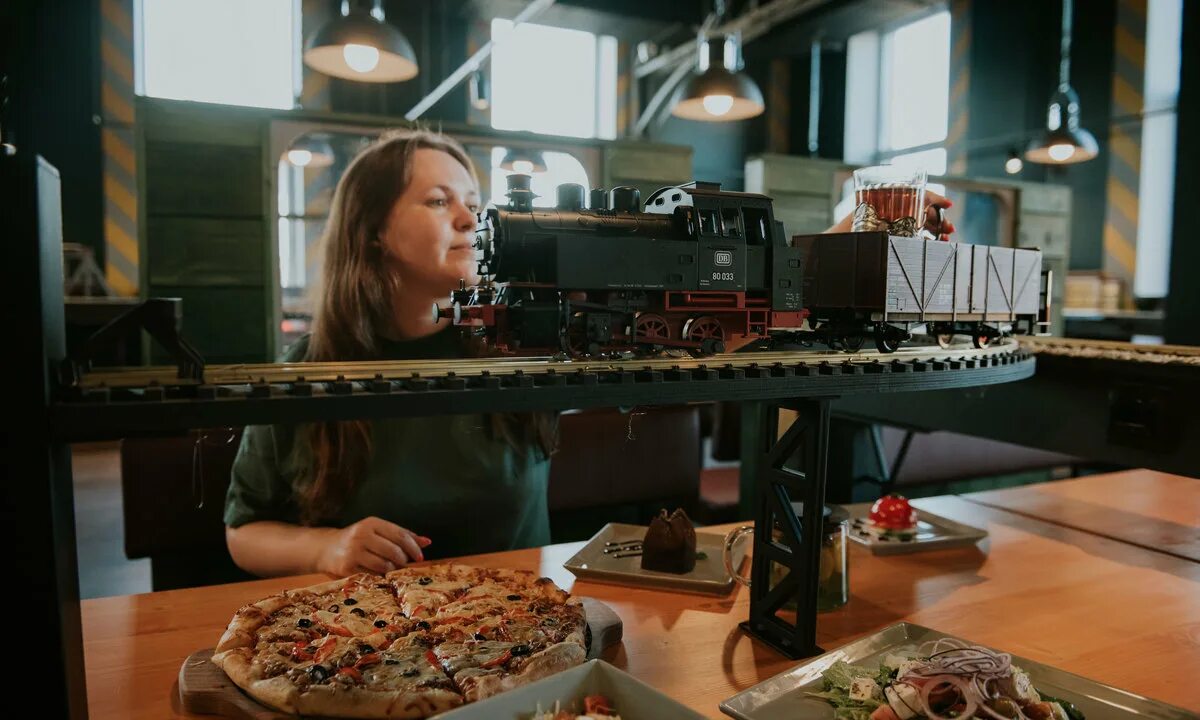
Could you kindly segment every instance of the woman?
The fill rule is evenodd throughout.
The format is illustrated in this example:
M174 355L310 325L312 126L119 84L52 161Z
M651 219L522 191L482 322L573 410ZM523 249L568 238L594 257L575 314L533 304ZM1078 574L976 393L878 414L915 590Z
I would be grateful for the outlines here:
M254 574L268 576L321 572L337 577L364 570L379 573L426 559L550 543L546 490L554 430L553 416L448 416L247 427L235 462L225 508L227 546L237 565ZM284 361L344 361L451 358L479 353L459 328L435 325L429 309L463 278L470 284L478 281L474 245L481 195L470 159L456 141L431 132L408 130L389 133L356 157L337 185L322 245L325 253L322 286L310 335L290 347Z

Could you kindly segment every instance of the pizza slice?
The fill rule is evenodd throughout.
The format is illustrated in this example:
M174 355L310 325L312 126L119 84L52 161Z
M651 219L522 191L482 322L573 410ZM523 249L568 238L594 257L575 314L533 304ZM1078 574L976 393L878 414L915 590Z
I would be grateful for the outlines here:
M469 640L461 643L444 643L433 648L431 652L468 702L474 702L511 689L531 683L580 664L587 658L583 646L567 642L538 647L523 643L488 640Z

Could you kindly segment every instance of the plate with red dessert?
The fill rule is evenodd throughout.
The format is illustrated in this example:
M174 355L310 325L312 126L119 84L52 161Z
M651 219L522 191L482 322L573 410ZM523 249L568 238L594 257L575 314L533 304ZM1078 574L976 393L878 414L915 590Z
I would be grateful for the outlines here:
M851 539L870 548L877 555L897 554L972 545L987 536L987 532L913 507L904 496L892 494L883 497L873 503L846 506L850 519L848 531Z

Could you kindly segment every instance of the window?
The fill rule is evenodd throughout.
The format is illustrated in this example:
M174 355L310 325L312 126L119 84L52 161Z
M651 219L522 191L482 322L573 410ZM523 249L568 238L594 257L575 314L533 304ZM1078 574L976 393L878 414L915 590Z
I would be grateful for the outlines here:
M557 199L556 190L558 185L565 183L575 183L583 186L587 190L590 186L586 171L580 161L568 153L551 151L545 151L543 155L547 168L545 172L531 174L531 189L537 196L532 203L536 207L554 207ZM491 179L492 197L490 202L498 206L505 206L508 202L506 195L507 183L506 178L513 172L502 169L500 165L508 149L504 147L493 147L491 158Z
M943 10L885 32L871 31L852 36L848 43L845 146L847 162L863 164L887 162L924 168L931 175L945 174L947 165L945 142L948 132L949 100L950 14Z
M1176 155L1177 104L1179 91L1181 54L1182 0L1150 0L1147 8L1146 45L1144 87L1144 113L1141 135L1141 159L1134 295L1140 298L1161 298L1167 295L1174 198L1174 170Z
M237 105L289 109L293 107L300 76L299 2L292 0L137 0L135 7L135 63L138 93L146 96Z
M617 44L615 38L597 36L589 32L525 23L513 28L511 20L493 19L492 34L496 43L491 62L493 99L492 110L492 126L497 129L526 131L566 136L614 138L616 134L616 76ZM548 91L554 102L546 102Z

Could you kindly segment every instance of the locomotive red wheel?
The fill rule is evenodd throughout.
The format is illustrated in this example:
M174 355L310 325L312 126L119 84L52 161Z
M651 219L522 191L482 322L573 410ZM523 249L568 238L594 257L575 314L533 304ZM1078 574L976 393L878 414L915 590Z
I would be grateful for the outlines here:
M683 327L682 334L685 339L700 343L700 350L705 353L719 353L724 351L725 332L718 319L712 316L700 316L688 320Z
M687 320L683 328L683 336L689 340L700 341L706 339L715 339L724 340L725 332L718 319L712 316L701 316Z
M644 342L652 344L657 340L665 340L670 339L670 328L665 318L657 313L639 313L636 317L634 337L635 342Z

